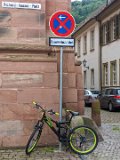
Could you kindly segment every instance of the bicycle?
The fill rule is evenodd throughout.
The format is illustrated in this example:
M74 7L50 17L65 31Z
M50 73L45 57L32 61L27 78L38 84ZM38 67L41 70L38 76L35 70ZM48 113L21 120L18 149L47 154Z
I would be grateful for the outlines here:
M35 102L32 103L35 105L36 109L41 109L42 114L42 118L39 120L37 122L31 135L28 140L25 151L28 156L32 151L33 151L37 144L39 140L45 123L48 125L57 136L59 141L66 146L76 153L80 155L88 154L92 152L97 146L98 142L98 137L95 131L91 128L87 126L81 125L83 126L78 126L74 128L71 128L70 125L72 118L79 115L79 112L75 112L71 110L65 110L70 114L70 118L67 120L62 122L56 121L54 119L47 115L48 112L51 115L58 115L60 114L56 112L51 109L52 110L46 110L40 105ZM53 126L53 122L54 123L56 127Z

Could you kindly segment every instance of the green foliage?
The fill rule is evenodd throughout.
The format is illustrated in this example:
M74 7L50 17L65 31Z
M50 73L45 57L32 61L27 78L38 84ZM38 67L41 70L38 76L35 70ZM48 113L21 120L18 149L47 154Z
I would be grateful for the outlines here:
M72 14L75 19L76 23L77 24L78 24L86 19L90 14L96 10L102 5L106 3L106 0L84 0L80 1L76 1L72 2Z

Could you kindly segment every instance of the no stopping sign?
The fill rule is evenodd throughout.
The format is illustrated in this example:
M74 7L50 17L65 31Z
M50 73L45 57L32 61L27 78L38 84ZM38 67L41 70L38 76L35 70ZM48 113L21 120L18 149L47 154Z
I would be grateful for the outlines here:
M49 23L50 28L53 33L57 36L64 37L68 36L74 31L75 27L75 21L73 17L69 12L63 11L57 11L59 12L55 12L51 17Z

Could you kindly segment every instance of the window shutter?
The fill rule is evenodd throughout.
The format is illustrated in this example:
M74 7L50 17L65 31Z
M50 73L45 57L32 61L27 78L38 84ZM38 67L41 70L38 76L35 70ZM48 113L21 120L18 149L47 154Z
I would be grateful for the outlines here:
M110 35L111 25L111 21L108 21L106 25L107 25L107 43L110 43L111 39L111 33Z
M115 18L115 39L118 39L119 35L119 16L118 14Z
M120 13L118 16L118 36L120 39Z
M100 45L103 45L103 24L100 28Z

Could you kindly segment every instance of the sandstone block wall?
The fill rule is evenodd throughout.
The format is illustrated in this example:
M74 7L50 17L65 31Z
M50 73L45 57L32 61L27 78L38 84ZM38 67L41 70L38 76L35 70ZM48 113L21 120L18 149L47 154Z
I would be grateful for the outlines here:
M23 0L15 1L17 0L12 1L8 1L6 2L11 2L30 3L40 3L41 5L41 10L22 9L10 8L3 8L2 5L2 0L0 0L0 42L4 42L6 43L10 42L15 43L38 43L41 45L46 45L46 41L47 37L46 32L46 0L26 0L28 1Z
M54 110L59 112L59 68L60 64L59 59L60 51L59 53L59 48L51 48L47 46L48 37L53 35L49 28L49 19L52 14L53 13L58 10L70 10L70 0L29 0L25 3L40 3L42 7L41 10L32 10L3 8L0 4L0 147L4 147L25 146L35 123L39 117L40 113L32 107L32 101L35 100L48 109L52 108ZM74 51L69 48L64 49L63 64L63 106L73 110L78 111L83 114L83 87L81 79L81 71L79 66L75 66L74 57ZM56 143L57 139L55 135L45 126L40 143L41 144L49 144ZM19 2L25 2L24 0L20 0ZM3 0L0 0L1 4ZM57 119L58 117L54 117Z

